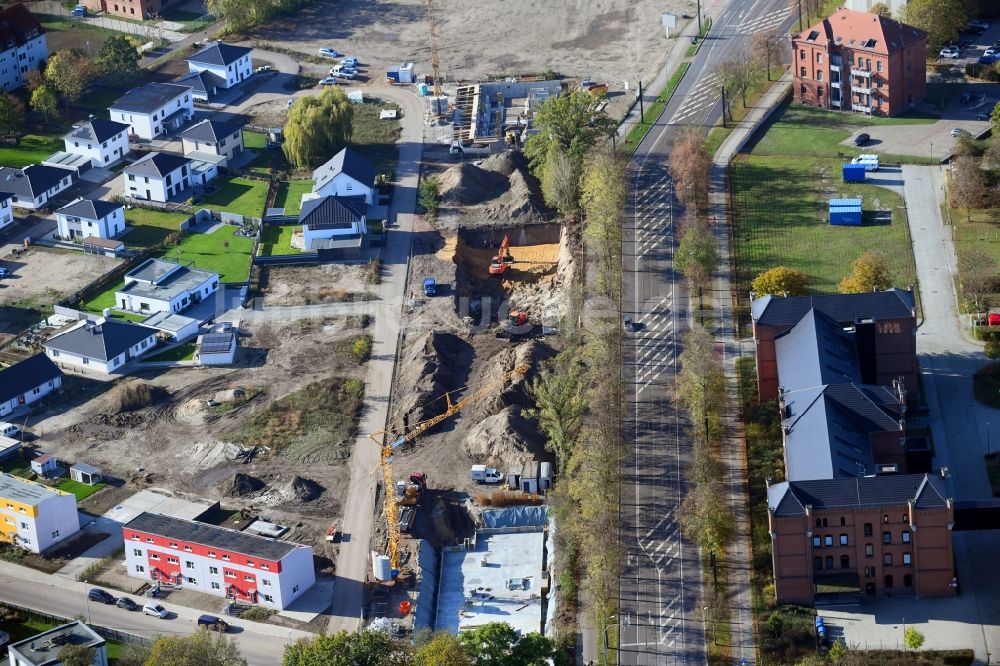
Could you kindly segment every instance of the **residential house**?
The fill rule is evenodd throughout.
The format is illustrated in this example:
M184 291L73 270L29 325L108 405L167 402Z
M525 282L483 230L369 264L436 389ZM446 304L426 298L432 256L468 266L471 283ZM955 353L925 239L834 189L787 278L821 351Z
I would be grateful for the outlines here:
M49 60L45 33L39 21L32 16L23 3L17 3L0 11L0 50L0 79L0 84L7 92L23 87L28 71L39 69L39 65Z
M65 152L89 157L93 166L110 166L122 159L129 153L129 137L130 125L120 122L98 118L93 119L73 129L63 137Z
M237 336L232 332L214 332L198 336L196 359L201 365L228 365L233 363L237 346Z
M0 167L0 188L13 195L12 202L14 207L32 210L38 210L47 206L51 199L72 185L75 179L74 173L65 169L43 165L29 165L20 170L7 167Z
M193 98L199 101L208 102L216 96L224 81L210 72L206 71L199 72L191 72L174 79L173 83L191 88Z
M190 268L186 266L158 259L151 258L125 274L124 287L115 293L116 307L124 310L143 313L154 313L159 312L178 313L190 306L200 302L216 292L219 286L219 275L215 273Z
M95 322L84 321L67 331L49 338L43 345L47 354L54 362L82 369L89 369L107 374L117 372L132 359L137 358L155 348L157 330L138 324L110 319L99 319Z
M173 342L182 342L197 335L201 325L199 320L167 310L163 310L152 315L143 321L144 325L156 328L160 333L162 338L166 338Z
M76 534L80 529L75 496L52 487L0 472L0 542L12 544L35 553L40 553Z
M141 139L150 140L172 131L177 131L193 117L193 98L190 87L168 83L149 83L130 91L114 102L109 108L111 120L130 125L130 133Z
M124 168L123 175L126 195L133 198L161 202L165 202L178 195L191 185L190 174L190 166L191 162L189 158L169 153L151 152Z
M264 537L199 522L144 512L123 526L127 572L129 576L152 581L161 581L234 600L253 603L279 610L286 608L315 583L312 547Z
M230 160L244 151L241 122L222 122L206 119L186 129L180 134L184 154L190 158L205 161L221 158L217 163L220 167L227 167Z
M218 87L228 89L240 83L252 75L252 57L253 49L219 42L214 42L187 59L189 72L194 73L206 72L212 74L218 81Z
M58 459L54 454L44 453L33 459L30 463L31 470L36 474L44 478L52 477L56 474L58 467Z
M319 196L362 197L367 205L375 205L375 169L371 162L356 150L346 147L313 172L313 194Z
M367 206L361 197L351 198L332 196L324 196L317 198L304 200L299 218L303 231L303 250L308 251L337 248L341 249L348 248L361 249L366 231L366 214Z
M71 480L88 485L93 485L102 481L103 477L101 470L86 463L78 462L70 467L69 471Z
M894 116L912 107L926 96L927 33L914 27L874 14L842 8L833 14L792 37L793 56L792 63L795 102L825 109L852 111L875 116Z
M58 367L43 354L39 353L0 371L0 417L5 417L21 408L43 399L52 392L60 390L62 386L62 374Z
M61 654L67 646L83 646L93 651L93 657L90 666L108 666L108 660L105 640L92 629L81 621L77 620L45 631L7 646L8 652L9 666L57 666L63 664Z
M917 598L954 596L954 564L952 534L954 508L944 480L938 475L915 474L780 482L768 486L768 525L772 543L775 593L778 603L814 604L823 589L852 589L866 595L910 594Z
M57 231L60 238L72 240L93 237L110 240L125 231L124 208L122 204L90 199L78 199L56 211Z
M8 192L0 192L0 229L10 225L14 222L12 202L14 195Z

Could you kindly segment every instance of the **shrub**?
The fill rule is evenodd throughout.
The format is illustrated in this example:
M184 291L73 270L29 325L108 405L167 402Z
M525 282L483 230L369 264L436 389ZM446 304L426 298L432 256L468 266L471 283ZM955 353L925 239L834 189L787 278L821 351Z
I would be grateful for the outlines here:
M243 612L240 617L247 620L261 622L267 621L269 617L273 614L273 610L259 606L255 606Z
M350 352L356 362L360 364L368 360L372 349L372 340L371 336L365 335L355 337L351 343Z
M418 192L419 204L425 211L428 217L432 219L436 216L440 204L439 181L434 175L421 179Z

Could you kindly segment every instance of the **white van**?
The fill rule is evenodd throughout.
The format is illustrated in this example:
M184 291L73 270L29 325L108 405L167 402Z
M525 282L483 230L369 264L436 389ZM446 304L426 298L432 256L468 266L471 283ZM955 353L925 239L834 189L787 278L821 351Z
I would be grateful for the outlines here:
M852 158L852 164L860 164L864 165L866 171L878 171L879 167L879 156L876 154L862 154Z
M0 422L0 435L12 438L17 437L21 432L20 426L7 422Z

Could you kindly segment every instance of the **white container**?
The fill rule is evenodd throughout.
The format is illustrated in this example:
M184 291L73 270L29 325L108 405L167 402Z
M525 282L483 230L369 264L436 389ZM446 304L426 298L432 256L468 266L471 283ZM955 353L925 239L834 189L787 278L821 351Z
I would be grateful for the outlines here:
M387 581L391 579L391 564L388 556L378 554L376 551L372 551L373 567L373 574L377 581Z

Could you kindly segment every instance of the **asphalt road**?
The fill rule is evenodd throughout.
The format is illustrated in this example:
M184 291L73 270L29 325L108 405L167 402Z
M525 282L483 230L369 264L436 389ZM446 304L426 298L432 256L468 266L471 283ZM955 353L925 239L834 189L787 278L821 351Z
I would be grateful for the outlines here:
M701 604L701 571L698 549L681 538L676 511L687 489L688 467L692 450L689 429L679 405L671 399L681 341L694 316L687 286L673 267L676 221L680 216L667 167L671 142L685 125L713 126L722 114L716 67L725 61L742 57L751 35L773 27L786 32L792 23L785 0L734 0L715 19L709 35L660 119L640 144L630 164L631 196L623 253L625 268L625 294L623 314L639 324L638 332L626 335L623 370L629 399L627 433L631 441L622 479L622 541L626 556L620 588L620 664L631 665L701 664L707 661Z

